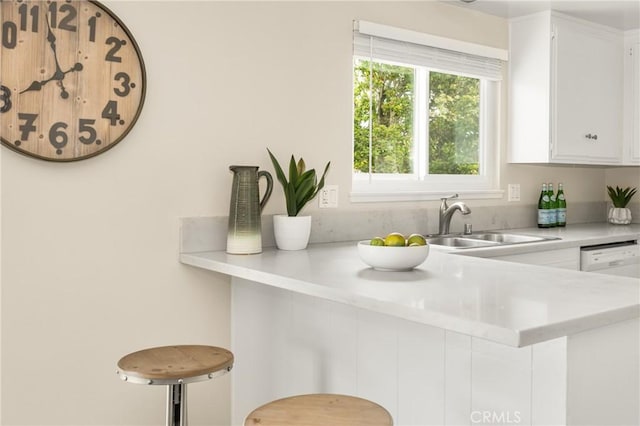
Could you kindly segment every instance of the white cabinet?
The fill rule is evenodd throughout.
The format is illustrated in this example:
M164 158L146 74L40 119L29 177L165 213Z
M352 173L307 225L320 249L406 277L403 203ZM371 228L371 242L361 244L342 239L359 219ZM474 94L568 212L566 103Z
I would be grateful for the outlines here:
M572 248L569 248L519 254L500 256L494 257L494 259L519 263L546 266L573 270L577 271L580 270L580 250L577 246Z
M619 31L573 18L551 11L540 13L512 20L510 24L510 70L509 161L515 163L615 164L622 164L623 58L623 34Z
M636 30L625 33L624 66L625 87L624 92L624 136L623 159L625 165L640 165L640 30Z

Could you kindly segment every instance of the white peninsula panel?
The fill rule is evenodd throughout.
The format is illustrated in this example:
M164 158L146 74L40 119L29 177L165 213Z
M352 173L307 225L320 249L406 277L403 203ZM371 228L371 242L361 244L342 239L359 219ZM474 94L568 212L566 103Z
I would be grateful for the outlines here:
M322 392L352 394L375 401L389 410L397 425L469 425L473 424L590 425L595 418L602 419L597 424L638 424L638 375L638 331L638 320L630 320L567 337L563 337L524 347L516 348L340 303L303 295L237 278L232 278L232 346L237 360L232 379L232 424L242 424L245 415L255 407L277 398L298 394Z

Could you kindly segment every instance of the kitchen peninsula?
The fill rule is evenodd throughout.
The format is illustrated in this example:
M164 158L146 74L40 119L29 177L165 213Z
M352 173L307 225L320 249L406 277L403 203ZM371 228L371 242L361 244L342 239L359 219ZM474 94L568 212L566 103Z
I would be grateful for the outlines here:
M190 252L183 243L180 262L232 276L232 347L239 367L234 370L232 421L237 425L252 407L281 396L309 392L337 392L353 394L374 400L389 409L397 424L470 424L484 416L491 416L493 423L552 424L639 424L639 347L640 285L639 280L464 256L433 248L423 265L411 272L381 272L370 269L359 259L354 242L311 245L307 250L288 252L267 248L262 254L247 256L229 255L222 251ZM563 239L525 245L476 250L478 255L486 257L487 250L501 250L503 254L553 249L639 238L640 226L617 227L599 226L575 226L561 232Z

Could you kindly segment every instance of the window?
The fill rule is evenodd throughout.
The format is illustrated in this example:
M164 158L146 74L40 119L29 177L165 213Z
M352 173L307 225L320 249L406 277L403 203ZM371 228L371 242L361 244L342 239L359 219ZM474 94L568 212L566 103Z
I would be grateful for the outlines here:
M502 73L502 60L472 55L464 51L483 47L360 21L356 23L354 34L353 91L353 201L413 200L438 198L444 194L460 193L467 197L499 197L496 158L499 110L499 83ZM504 52L485 47L492 56L505 57Z

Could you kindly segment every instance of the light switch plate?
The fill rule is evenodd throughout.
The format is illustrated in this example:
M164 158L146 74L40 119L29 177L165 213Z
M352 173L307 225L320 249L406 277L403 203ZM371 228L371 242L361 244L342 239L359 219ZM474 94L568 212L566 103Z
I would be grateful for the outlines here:
M338 185L325 185L320 191L318 195L319 201L319 208L338 208Z
M519 201L521 200L520 191L520 184L508 184L508 201L510 202Z

